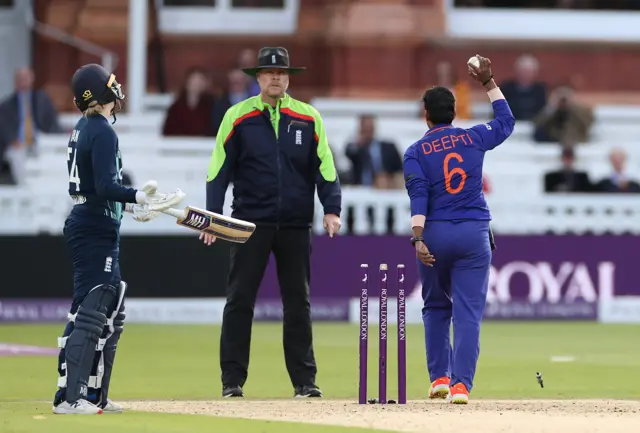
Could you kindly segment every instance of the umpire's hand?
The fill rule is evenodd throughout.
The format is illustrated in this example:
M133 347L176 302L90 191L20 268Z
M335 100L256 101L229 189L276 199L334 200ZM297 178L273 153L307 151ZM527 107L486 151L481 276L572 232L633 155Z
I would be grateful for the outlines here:
M325 230L326 230L330 237L332 237L337 234L341 227L341 222L340 217L334 214L325 214L323 220L323 226Z

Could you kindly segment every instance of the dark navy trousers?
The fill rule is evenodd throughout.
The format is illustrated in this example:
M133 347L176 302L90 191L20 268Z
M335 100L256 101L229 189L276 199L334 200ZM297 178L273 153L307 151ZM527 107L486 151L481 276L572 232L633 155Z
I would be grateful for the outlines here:
M90 290L99 285L111 285L117 290L121 280L119 261L119 227L111 222L109 217L104 216L94 217L81 217L72 215L66 220L63 232L66 239L68 248L73 265L74 289L71 313L75 314L79 305Z
M439 221L427 222L423 235L426 245L435 258L434 267L425 266L418 259L418 267L422 285L423 306L422 315L425 328L425 340L428 371L432 382L441 377L451 377L451 386L461 382L471 391L473 384L479 352L480 327L486 303L491 259L492 255L489 237L489 221ZM450 341L450 331L452 322L454 335L453 348Z

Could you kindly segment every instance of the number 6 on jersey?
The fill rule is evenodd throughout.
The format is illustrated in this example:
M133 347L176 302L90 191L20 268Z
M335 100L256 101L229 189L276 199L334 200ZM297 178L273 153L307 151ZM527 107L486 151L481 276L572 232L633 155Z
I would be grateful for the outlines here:
M457 194L463 189L467 176L466 172L460 167L456 167L450 170L449 167L450 161L452 158L456 160L460 163L462 163L463 159L461 155L455 152L450 152L452 153L447 154L444 160L444 167L445 185L446 191L452 194ZM456 174L461 176L458 186L456 188L452 188L451 184L452 182L452 177Z

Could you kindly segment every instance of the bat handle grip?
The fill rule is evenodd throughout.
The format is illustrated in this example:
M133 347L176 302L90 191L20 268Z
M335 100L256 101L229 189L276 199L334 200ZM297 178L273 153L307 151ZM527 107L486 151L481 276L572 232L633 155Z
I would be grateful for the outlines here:
M172 208L171 208L161 211L163 213L174 217L179 219L184 217L184 212L181 210L176 209Z

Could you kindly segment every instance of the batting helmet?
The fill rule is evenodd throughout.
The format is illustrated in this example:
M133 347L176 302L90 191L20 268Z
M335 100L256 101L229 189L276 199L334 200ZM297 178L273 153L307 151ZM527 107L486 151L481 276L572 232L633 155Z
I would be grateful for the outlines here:
M116 80L116 76L108 71L100 65L96 64L87 64L78 69L74 74L72 78L72 89L74 96L74 102L78 109L83 112L91 106L98 104L103 105L115 101L118 108L114 107L113 114L121 109L120 103L125 97L122 91L121 86Z

